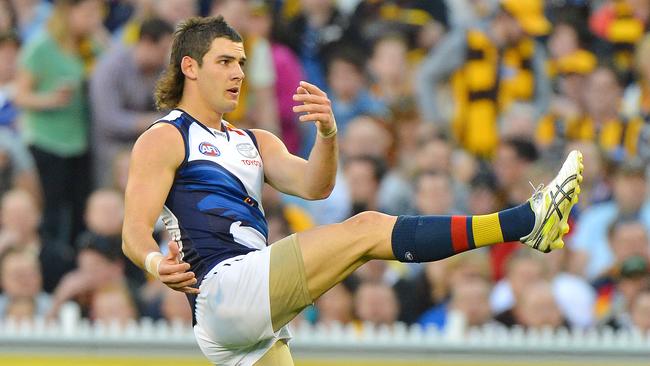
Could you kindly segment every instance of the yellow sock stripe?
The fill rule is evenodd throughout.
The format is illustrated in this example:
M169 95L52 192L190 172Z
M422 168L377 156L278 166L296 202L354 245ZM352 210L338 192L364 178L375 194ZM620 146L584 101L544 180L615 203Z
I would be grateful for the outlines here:
M503 238L498 213L492 213L494 214L475 216L472 219L472 228L474 241L476 247L479 247L503 242Z

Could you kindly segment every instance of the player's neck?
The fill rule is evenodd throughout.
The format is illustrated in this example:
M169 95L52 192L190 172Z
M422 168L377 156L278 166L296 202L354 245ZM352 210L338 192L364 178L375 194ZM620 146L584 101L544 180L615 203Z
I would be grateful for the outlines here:
M206 126L212 128L217 129L221 129L221 123L223 114L214 112L213 110L198 103L193 103L187 102L184 97L177 107L181 109Z

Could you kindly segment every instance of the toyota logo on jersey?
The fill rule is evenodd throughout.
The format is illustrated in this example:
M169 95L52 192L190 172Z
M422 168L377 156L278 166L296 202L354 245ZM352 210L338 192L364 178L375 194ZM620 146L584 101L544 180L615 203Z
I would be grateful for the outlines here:
M201 153L208 156L220 156L220 152L218 148L211 144L207 142L202 142L199 146L198 148Z

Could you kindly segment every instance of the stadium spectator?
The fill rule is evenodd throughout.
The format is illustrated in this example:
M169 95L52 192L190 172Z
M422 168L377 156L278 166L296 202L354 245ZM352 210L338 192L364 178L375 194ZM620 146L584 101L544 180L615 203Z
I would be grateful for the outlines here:
M371 210L379 210L378 199L378 194L380 185L386 171L383 161L369 156L357 156L346 159L343 170L349 193L352 206L350 214L352 216L364 211Z
M19 138L14 132L0 126L0 196L11 189L19 189L29 193L38 206L42 206L42 191L34 160L28 149L17 139Z
M270 210L277 212L276 216L281 215L286 223L282 222L278 222L284 231L283 225L288 225L286 229L287 233L299 232L314 227L314 220L305 209L298 205L290 202L284 202L280 193L274 188L267 184L263 187L263 206L265 207L265 211Z
M292 98L295 88L299 81L304 79L303 67L293 50L279 41L280 33L278 22L278 17L274 17L272 10L267 2L260 0L251 1L251 12L247 29L252 37L266 39L270 43L270 47L274 70L276 76L274 84L275 99L279 121L280 135L288 150L293 153L298 153L301 145L301 139L299 122L296 115L291 108L297 104ZM258 111L258 120L268 118Z
M181 293L165 288L163 292L164 292L161 305L161 313L164 319L171 323L179 323L190 327L192 323L192 310L187 305L187 298Z
M592 33L602 41L598 51L613 61L618 73L623 75L629 80L632 76L634 44L640 41L650 21L650 4L645 0L609 0L593 11L589 20L589 27Z
M84 316L89 316L92 308L95 295L108 290L117 290L129 293L126 277L124 271L124 257L121 251L121 241L117 238L100 236L89 232L80 235L78 242L77 268L64 276L54 291L52 307L47 315L48 319L56 319L61 306L68 301L75 301L80 305Z
M370 87L371 95L382 102L392 111L403 109L408 107L414 98L412 80L414 76L412 72L412 68L408 58L408 45L406 40L398 33L384 35L375 41L371 55L367 62L367 66L371 82Z
M643 333L647 334L650 330L650 316L647 314L650 314L650 280L646 282L646 287L639 293L637 295L631 307L631 318L633 326L638 330Z
M70 245L83 228L83 207L90 185L88 142L89 125L87 96L84 84L99 51L98 43L93 40L102 27L102 2L98 0L58 0L48 21L47 30L35 36L21 50L16 87L15 104L24 110L24 132L26 140L35 159L44 194L43 237Z
M111 173L110 165L119 151L132 146L138 136L154 121L164 115L156 110L152 94L156 81L166 65L172 38L173 27L158 17L143 21L140 27L139 40L132 46L116 45L103 54L92 75L90 82L90 99L93 115L93 160L95 172L95 184L104 187L109 186Z
M109 189L102 189L94 191L89 197L86 206L85 217L85 221L87 230L84 234L98 237L98 240L106 240L110 242L121 242L121 231L124 215L124 199L122 194L116 191ZM128 281L129 288L133 294L137 293L139 288L145 283L145 273L123 256L119 259L123 262L125 274Z
M521 299L526 287L533 283L547 279L548 268L545 261L536 253L523 250L518 250L508 259L506 270L506 274L504 278L495 284L491 294L490 301L492 310L496 315L495 319L512 319L514 308Z
M618 219L611 224L608 231L609 245L613 256L612 265L593 281L598 297L596 312L597 319L602 323L608 324L614 327L629 326L629 307L639 289L642 285L645 277L648 273L648 260L650 260L650 241L648 231L642 223L633 219Z
M648 123L650 120L650 63L648 60L650 57L650 35L648 35L637 45L635 55L635 69L636 81L625 89L621 107L623 115L628 119L632 119L640 116L645 122L643 129L639 134L639 140L637 143L637 153L647 164L650 163L650 124Z
M43 318L49 310L51 303L51 297L42 290L42 277L37 254L25 248L12 248L0 254L0 287L3 291L0 295L0 319L11 320L19 322L30 321Z
M497 179L498 186L503 207L513 207L519 198L514 196L517 191L516 187L522 183L522 176L527 176L533 165L539 159L539 153L532 141L518 138L511 138L505 140L500 143L496 150L496 154L493 162L494 172Z
M137 316L137 311L129 292L120 287L109 287L98 291L92 296L89 312L89 317L94 323L113 324L117 323L120 327L124 327L130 323L135 321Z
M345 137L350 121L360 115L369 115L379 118L386 118L388 114L387 107L380 101L371 95L365 73L365 63L363 55L359 50L345 45L339 45L331 53L327 60L327 82L330 89L330 97L334 114L340 134Z
M451 31L421 64L416 81L419 107L424 120L447 129L446 119L441 112L438 88L439 83L451 77L453 81L455 110L451 129L457 142L464 148L476 155L489 157L498 146L498 116L515 101L535 102L535 119L541 117L548 105L551 90L545 67L545 53L542 45L536 43L531 36L546 34L550 28L550 23L544 18L542 2L537 0L500 0L500 6L486 24L474 25L468 28L464 27ZM505 74L498 70L509 70Z
M111 177L112 183L110 187L124 195L126 187L128 175L130 155L130 149L123 149L118 152L115 156L111 166L112 178Z
M489 304L490 285L485 279L479 278L470 278L463 282L458 282L451 290L450 298L449 302L428 311L421 316L419 323L424 326L433 325L443 330L449 322L450 314L454 313L462 315L464 324L468 327L477 327L492 323L492 316Z
M286 44L290 46L298 56L304 68L306 80L322 89L328 84L325 77L325 62L329 53L333 49L332 45L343 38L348 26L348 19L336 9L333 1L311 0L300 0L299 12L287 20L282 32L282 38Z
M632 321L633 307L637 298L650 281L650 266L648 262L647 256L631 256L623 261L614 275L615 277L602 278L596 283L598 294L595 311L599 324L605 326L615 329L628 329L633 326Z
M589 75L583 90L584 106L584 113L573 120L566 121L566 128L565 135L568 140L588 140L595 141L600 148L605 151L610 159L620 161L637 156L638 150L638 142L643 123L642 119L637 116L627 118L620 113L622 91L620 83L614 71L608 67L600 66Z
M353 304L353 297L351 292L344 283L339 283L315 301L318 316L317 321L319 325L330 326L334 324L347 324L353 321Z
M400 32L408 40L409 48L424 52L428 51L440 38L448 24L447 2L442 0L430 0L426 1L416 0L381 0L377 1L360 1L350 20L350 28L349 37L356 40L359 46L365 46L378 38L390 33Z
M13 11L15 15L16 25L22 41L26 42L35 37L45 27L47 22L53 11L51 2L42 0L23 0L19 1L15 0L10 0Z
M7 128L15 130L17 126L17 120L19 115L19 111L14 102L15 92L15 82L17 67L18 54L20 47L20 42L17 34L10 30L5 31L0 31L0 59L4 61L0 65L0 127Z
M513 310L513 323L511 324L501 316L497 316L496 319L506 326L515 325L520 325L529 328L541 329L542 328L551 328L556 329L562 327L569 328L569 325L558 307L557 300L549 283L544 281L528 283L522 294L520 302Z
M441 264L442 270L442 276L438 279L438 283L432 283L435 295L441 301L419 316L417 323L423 326L434 325L439 328L444 328L449 315L451 311L459 311L465 314L468 323L476 323L468 325L478 325L488 321L491 315L489 300L491 273L486 252L482 251L470 252L445 261ZM460 289L459 292L455 292L462 286L478 280L484 283L485 299L480 299L481 295L477 288ZM472 297L480 302L473 304L462 304L463 301L468 301ZM426 268L432 265L427 263Z
M53 291L64 274L71 270L74 266L74 254L70 246L55 242L51 242L43 239L38 232L38 228L41 217L41 213L33 197L24 191L12 190L7 192L2 196L0 214L2 225L0 233L0 255L7 250L26 250L36 255L40 264L40 271L42 275L42 284L45 291L49 293Z
M174 27L180 23L180 21L192 16L198 15L198 8L196 0L171 0L163 1L137 0L133 2L134 6L134 10L129 19L119 29L114 32L114 37L117 43L120 43L126 46L130 46L134 44L139 40L140 28L143 22L150 18L160 18Z
M357 289L354 295L354 309L357 321L362 324L369 323L376 325L383 325L392 326L397 320L399 312L399 303L395 293L391 287L385 284L376 282L362 282Z
M275 206L266 206L265 209L265 214L267 219L268 229L269 231L268 236L269 240L275 239L278 240L285 237L291 233L288 220L287 220L281 207Z
M620 164L613 173L612 181L614 201L595 204L584 211L576 223L575 232L571 238L573 252L571 265L572 271L580 275L584 275L589 280L593 280L613 264L613 255L607 243L607 231L611 224L618 218L627 218L638 219L650 231L650 202L646 197L647 192L646 167L637 159Z
M556 93L552 97L548 111L540 120L536 129L536 141L543 150L549 153L551 158L555 158L562 153L567 141L576 138L568 135L568 125L579 118L584 113L585 101L583 96L589 75L597 68L597 58L590 52L580 48L578 31L575 24L567 21L556 24L548 43L551 58L548 63L549 73L553 79Z
M4 33L10 31L14 31L16 28L16 19L14 10L11 4L11 0L0 0L0 33Z
M500 139L511 139L534 140L535 136L535 131L538 121L534 119L535 115L534 105L530 103L518 102L513 102L510 108L502 114L499 129L499 135Z
M418 199L414 201L417 214L422 215L447 215L458 214L459 212L454 206L454 194L453 183L450 176L442 172L434 171L425 171L417 176L415 180L415 194Z

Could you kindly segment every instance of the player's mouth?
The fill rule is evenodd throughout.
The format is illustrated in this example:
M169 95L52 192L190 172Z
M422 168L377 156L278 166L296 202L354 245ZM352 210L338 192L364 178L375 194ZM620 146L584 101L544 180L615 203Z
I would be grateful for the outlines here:
M231 97L236 98L238 97L240 90L240 88L238 87L234 87L226 90L228 95Z

